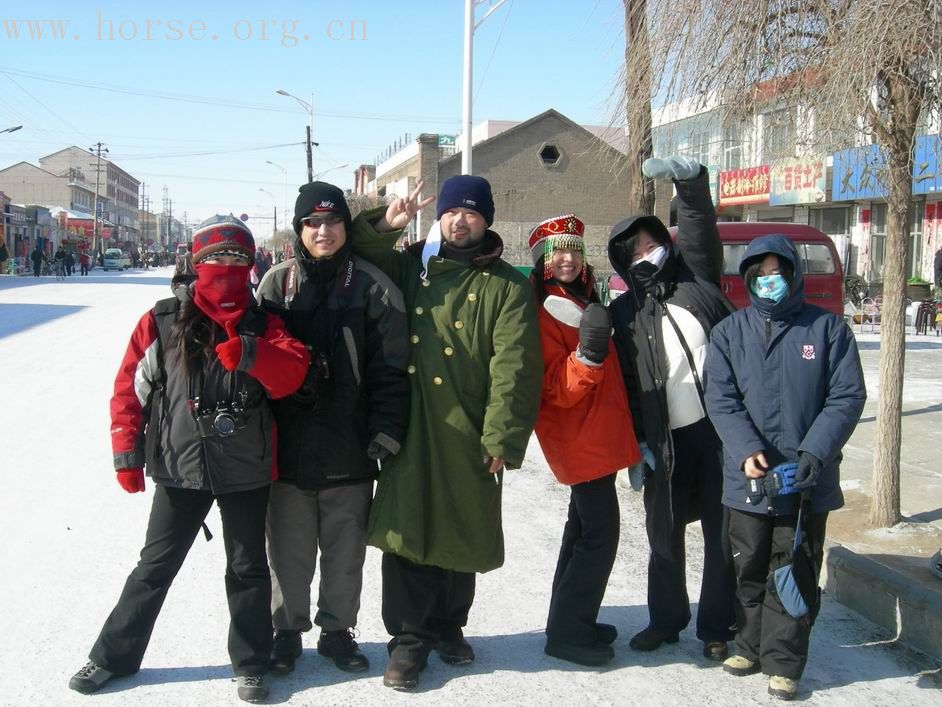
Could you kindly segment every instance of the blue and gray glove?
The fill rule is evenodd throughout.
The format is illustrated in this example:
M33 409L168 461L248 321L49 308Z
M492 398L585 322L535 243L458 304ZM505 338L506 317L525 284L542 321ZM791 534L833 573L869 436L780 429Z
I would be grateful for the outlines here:
M644 161L642 168L643 174L651 179L672 179L680 181L692 180L699 176L701 169L701 163L693 158L682 156L674 156L665 158L650 158Z
M647 473L646 467L654 471L656 464L654 454L646 443L642 442L639 446L642 456L641 462L629 468L629 482L633 491L641 491L643 487Z

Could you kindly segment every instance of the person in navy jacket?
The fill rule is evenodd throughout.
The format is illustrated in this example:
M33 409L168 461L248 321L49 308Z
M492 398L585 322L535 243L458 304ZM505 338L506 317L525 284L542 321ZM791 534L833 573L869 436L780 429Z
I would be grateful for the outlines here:
M844 505L838 477L842 451L860 418L867 395L857 347L851 329L837 316L805 302L800 259L793 243L781 234L757 238L749 244L739 268L753 303L722 321L713 329L706 364L706 405L724 448L724 504L730 510L729 533L737 580L737 653L723 665L732 674L743 675L761 671L770 676L769 693L786 700L794 696L807 659L809 636L818 606L798 620L787 614L775 593L766 589L771 572L791 562L800 493L770 497L752 493L749 480L763 478L772 468L787 462L798 462L793 484L810 497L810 511L804 523L804 549L813 559L815 584L820 571L827 514Z

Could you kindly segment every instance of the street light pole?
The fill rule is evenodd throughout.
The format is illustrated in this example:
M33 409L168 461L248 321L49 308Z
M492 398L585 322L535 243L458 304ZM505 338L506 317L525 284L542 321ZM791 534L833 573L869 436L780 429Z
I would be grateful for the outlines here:
M275 167L282 171L284 179L283 208L283 217L286 221L288 212L287 209L287 170L283 166L266 159L266 163ZM284 226L287 230L287 221Z
M259 188L259 191L266 193L272 200L273 204L274 215L273 226L273 240L277 233L277 206L275 197L272 193L267 190L263 188Z
M306 146L308 178L309 183L313 181L313 169L312 146L317 146L320 144L313 141L314 121L314 95L312 92L310 103L282 89L277 89L276 94L292 98L309 113L309 124L306 129L306 138L305 142Z
M464 52L463 83L463 127L461 144L462 160L462 174L472 174L472 138L471 133L472 111L473 42L474 31L492 14L504 4L505 0L489 0L489 7L481 20L476 23L474 17L475 8L488 0L465 0Z

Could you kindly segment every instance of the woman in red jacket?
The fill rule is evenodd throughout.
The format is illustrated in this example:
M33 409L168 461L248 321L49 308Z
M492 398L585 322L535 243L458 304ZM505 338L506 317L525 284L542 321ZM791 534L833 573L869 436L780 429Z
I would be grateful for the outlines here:
M546 633L545 654L579 664L595 666L609 662L615 656L611 645L617 636L616 627L596 622L617 550L621 522L614 478L617 471L637 464L640 460L619 363L611 339L611 321L607 310L598 302L592 270L584 258L584 224L572 214L545 220L531 232L529 243L535 266L532 277L539 308L539 321L544 364L543 394L535 431L549 465L559 481L571 487L569 512L554 580Z
M272 648L271 583L265 548L265 525L270 485L275 471L273 417L268 400L289 395L301 385L309 366L309 354L303 344L289 336L281 320L257 307L248 290L248 277L256 248L250 231L232 216L209 219L194 235L193 256L196 282L174 290L176 297L160 301L138 322L117 375L111 405L111 434L117 483L128 493L144 492L144 467L155 485L151 513L140 559L90 653L89 662L70 679L71 689L86 694L97 691L112 679L138 672L163 601L213 503L219 506L227 564L225 583L230 616L229 652L241 699L255 703L268 695L264 680Z

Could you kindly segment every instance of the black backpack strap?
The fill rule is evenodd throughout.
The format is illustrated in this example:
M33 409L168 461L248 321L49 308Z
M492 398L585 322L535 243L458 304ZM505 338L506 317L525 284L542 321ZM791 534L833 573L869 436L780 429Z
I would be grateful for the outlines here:
M663 312L665 316L670 323L675 332L684 352L691 370L701 403L705 415L706 413L705 392L691 351L686 341L680 328L670 313L668 305L662 303Z

